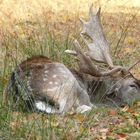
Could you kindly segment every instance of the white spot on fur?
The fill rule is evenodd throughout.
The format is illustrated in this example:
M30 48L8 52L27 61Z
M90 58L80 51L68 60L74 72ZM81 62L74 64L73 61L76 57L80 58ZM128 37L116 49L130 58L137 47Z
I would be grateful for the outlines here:
M47 81L48 79L49 78L44 78L43 81Z
M53 82L49 82L49 84L53 84Z
M53 75L53 78L56 78L57 76L58 75Z
M58 82L54 82L55 85L58 85Z
M48 74L50 72L46 70L46 71L43 72L46 74Z
M59 87L55 87L47 89L47 92L53 92L57 90L58 88Z

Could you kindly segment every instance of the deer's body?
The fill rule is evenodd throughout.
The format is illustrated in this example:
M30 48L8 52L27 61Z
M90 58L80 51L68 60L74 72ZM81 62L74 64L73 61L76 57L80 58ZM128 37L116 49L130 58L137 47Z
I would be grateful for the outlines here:
M103 102L112 106L118 106L124 103L130 103L140 99L140 82L132 76L129 71L131 67L127 69L121 66L114 66L111 57L109 53L109 46L105 37L102 30L103 30L100 21L100 10L95 14L92 13L92 5L89 11L89 22L82 21L83 25L83 30L80 35L87 46L89 51L83 53L80 45L77 40L74 43L75 47L75 51L67 50L66 52L75 56L78 58L79 71L74 70L69 70L64 64L52 61L46 57L40 56L33 57L22 62L15 70L12 74L7 91L12 89L16 92L14 95L17 101L20 96L25 101L32 101L32 106L41 111L48 113L59 113L66 112L73 109L77 112L84 112L88 110L91 110L92 104L96 102L98 97L101 103ZM110 67L105 71L101 70L100 64L97 68L93 62L95 61L105 63ZM91 43L84 37L85 33L92 41Z
M46 57L42 56L37 56L31 58L24 61L17 67L13 73L10 81L8 90L14 87L16 92L16 101L21 97L26 102L30 102L32 107L36 110L42 111L46 113L58 113L67 112L71 110L75 110L77 112L84 112L91 109L93 105L91 104L102 104L112 106L119 106L125 103L130 103L126 101L140 99L140 95L139 92L134 93L134 92L129 95L126 91L126 96L124 91L128 90L129 83L132 84L131 82L136 80L129 76L125 78L127 79L122 79L106 77L99 78L87 75L75 70L69 70L64 64L52 61ZM126 88L128 89L123 89Z
M92 105L91 103L88 95L86 89L82 88L79 84L75 77L71 72L64 64L56 62L53 62L46 57L42 56L38 56L28 59L20 64L14 72L13 75L15 75L11 79L11 83L13 83L12 87L16 86L16 94L18 98L21 94L25 94L21 97L23 97L25 101L30 101L28 100L33 99L32 102L32 106L35 106L37 110L39 110L48 113L59 113L66 112L72 109L72 108L77 110L78 112L82 109L86 111L86 110L91 109ZM21 88L23 89L23 93L21 93Z

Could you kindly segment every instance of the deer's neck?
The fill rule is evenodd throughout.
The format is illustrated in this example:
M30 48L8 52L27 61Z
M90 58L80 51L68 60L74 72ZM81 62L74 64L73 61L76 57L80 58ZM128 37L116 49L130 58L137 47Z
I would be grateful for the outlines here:
M113 91L117 81L116 79L107 77L105 78L99 78L93 77L89 75L80 73L77 71L73 70L71 71L77 80L80 86L85 90L86 90L90 97L91 101L95 103L96 102L100 102L103 98L104 100L105 96L111 94Z

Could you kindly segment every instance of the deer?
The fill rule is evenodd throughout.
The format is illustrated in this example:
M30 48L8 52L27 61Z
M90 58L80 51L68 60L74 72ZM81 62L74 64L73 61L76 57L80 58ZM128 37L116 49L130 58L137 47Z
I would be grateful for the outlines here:
M35 111L40 111L49 114L66 113L64 112L74 111L77 113L83 113L89 111L98 106L97 101L97 97L100 103L107 106L114 106L119 107L125 104L132 103L140 99L140 81L133 76L130 71L134 66L138 64L140 60L137 61L132 65L128 68L121 66L114 66L110 53L109 45L104 35L100 17L101 7L95 14L93 11L93 5L91 5L89 9L89 21L80 20L82 24L82 30L80 34L81 38L87 47L87 51L83 51L83 49L78 41L74 40L74 50L67 50L64 52L75 57L78 65L79 69L71 69L66 66L62 63L56 62L52 60L45 56L34 56L20 63L15 69L12 73L8 84L6 89L4 93L4 100L7 100L9 93L12 93L14 99L14 103L18 102L22 98L24 104L30 105ZM101 67L105 64L105 68Z

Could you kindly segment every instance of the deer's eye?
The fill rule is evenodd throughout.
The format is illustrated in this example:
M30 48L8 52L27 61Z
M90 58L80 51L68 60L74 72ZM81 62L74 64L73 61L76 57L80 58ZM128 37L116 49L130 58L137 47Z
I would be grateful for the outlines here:
M132 88L138 89L136 88L138 88L136 84L130 84L132 85L128 85Z

